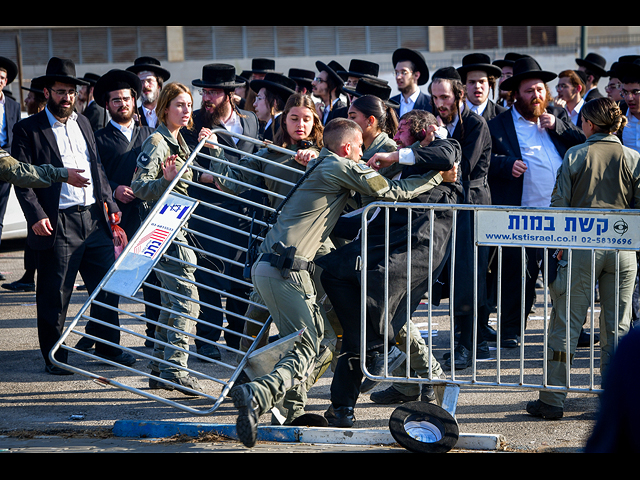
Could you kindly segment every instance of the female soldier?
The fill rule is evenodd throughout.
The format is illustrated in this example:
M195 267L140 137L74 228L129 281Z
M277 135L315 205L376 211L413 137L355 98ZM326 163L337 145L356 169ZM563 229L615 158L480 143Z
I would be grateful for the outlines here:
M197 263L192 250L179 246L176 242L186 243L185 233L181 230L167 251L167 255L181 260L185 263L163 259L159 262L157 276L163 289L179 294L179 296L161 292L162 306L172 311L161 311L159 322L165 325L171 325L174 329L156 328L154 356L160 360L151 363L152 374L172 383L150 379L149 384L151 388L175 389L187 395L196 395L201 389L196 378L190 376L186 370L188 358L189 337L180 331L188 332L193 329L195 322L190 318L197 318L199 313L198 303L183 300L188 297L198 301L198 289L193 285L195 268L186 265ZM153 203L161 197L190 155L190 151L179 131L184 127L192 128L192 112L193 100L189 88L176 82L164 86L159 99L157 108L159 123L157 129L145 142L137 162L137 168L131 187L136 196L146 202ZM178 183L173 190L184 195L188 195L186 183ZM191 181L194 177L190 169L183 174L183 179Z

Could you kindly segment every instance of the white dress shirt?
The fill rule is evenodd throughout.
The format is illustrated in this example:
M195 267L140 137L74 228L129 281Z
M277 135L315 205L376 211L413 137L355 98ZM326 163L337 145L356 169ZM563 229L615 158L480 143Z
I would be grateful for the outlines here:
M406 113L413 110L418 97L421 93L419 89L410 96L405 98L401 93L400 100L399 118Z
M220 121L221 123L229 132L242 135L244 133L241 121L234 109L231 116L227 122ZM231 137L236 145L239 140L236 136Z
M110 120L110 123L118 130L131 142L131 140L133 133L134 127L134 123L133 121L127 126L122 125L118 123L113 120Z
M89 206L95 203L89 153L86 141L82 132L77 122L77 113L72 113L71 117L68 118L66 123L62 123L53 116L47 107L45 108L62 160L64 167L84 170L83 176L90 180L89 186L85 188L80 188L74 187L66 183L61 183L61 191L59 205L60 210L75 206Z
M152 128L156 128L157 127L158 119L157 114L155 109L151 110L144 106L142 107L148 126Z
M545 128L540 127L539 122L534 123L523 118L516 108L512 108L515 127L523 161L527 166L527 170L523 175L523 190L521 206L530 207L549 208L551 197L556 182L557 172L563 161Z

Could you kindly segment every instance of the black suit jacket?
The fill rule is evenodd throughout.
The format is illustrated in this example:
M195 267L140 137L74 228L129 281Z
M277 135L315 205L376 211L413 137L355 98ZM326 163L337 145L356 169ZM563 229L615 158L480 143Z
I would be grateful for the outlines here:
M87 106L83 112L83 115L88 118L92 127L94 132L96 132L100 129L105 127L108 121L108 117L106 112L104 108L99 106L94 100Z
M432 105L431 96L422 92L421 91L418 97L413 108L413 109L417 110L421 110L425 111L432 112ZM395 101L401 104L402 102L402 94L399 94L391 98L392 101Z
M98 131L95 135L98 152L112 191L115 192L116 188L121 185L130 186L136 168L137 160L144 142L154 131L151 127L135 125L130 142L127 137L110 122L106 127ZM115 200L122 213L121 227L125 230L130 239L140 225L140 215L138 207L142 200L136 198L132 202L125 204Z
M14 125L20 121L21 117L21 111L20 104L5 93L5 113L7 125L7 145L0 145L4 150L11 154L11 148L13 137L13 129Z
M44 250L52 247L54 242L57 229L61 183L55 183L51 187L40 189L26 189L16 188L16 194L24 213L29 227L27 241L29 246L35 250ZM63 167L62 159L45 110L21 121L14 126L13 156L20 161L37 165L51 164L57 167ZM112 192L97 151L94 135L88 119L82 115L78 115L77 120L87 144L90 158L93 190L96 201L99 205L107 204L108 212L104 209L104 217L103 228L111 239L112 235L109 223L108 214L120 211L112 197ZM45 218L49 218L54 234L50 236L36 236L31 228L35 223Z
M587 102L594 99L603 98L604 96L597 88L593 88L593 89L589 91L585 97L585 102Z
M482 118L483 117L487 123L498 115L508 110L508 108L497 104L493 101L489 101L485 109L482 114Z
M517 178L513 177L512 170L515 161L523 159L516 132L512 114L513 107L507 111L499 115L488 123L492 139L492 152L489 173L489 183L491 190L492 202L495 205L521 206L523 186L523 175ZM570 147L586 142L586 138L583 132L573 124L563 108L549 107L548 112L556 115L556 125L554 130L549 132L550 137L560 156L563 157Z

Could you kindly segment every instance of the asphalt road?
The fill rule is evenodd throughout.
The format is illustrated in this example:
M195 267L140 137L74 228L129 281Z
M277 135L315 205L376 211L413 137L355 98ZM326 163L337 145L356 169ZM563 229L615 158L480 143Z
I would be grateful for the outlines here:
M261 443L254 449L248 450L236 441L219 437L198 439L179 437L158 440L131 439L114 437L112 430L115 422L128 420L138 422L188 422L235 425L236 410L227 399L214 414L204 418L165 404L116 388L102 386L81 375L53 377L46 374L38 345L35 315L35 294L0 290L0 403L2 414L0 420L0 451L109 452L252 452L338 452L403 453L408 452L397 445L382 446L368 445L349 446ZM598 406L597 396L589 393L570 393L563 420L546 421L530 417L525 411L525 403L538 397L535 390L489 386L462 386L455 416L463 435L500 435L504 440L499 451L528 453L545 452L580 452L589 436L595 420ZM361 397L356 409L357 429L376 429L388 433L388 422L394 407L375 405L366 395ZM19 241L3 242L0 248L0 270L11 283L23 274L23 244ZM329 407L330 370L309 393L309 412L321 414ZM436 357L440 358L448 343L445 327L449 317L438 317L440 333L435 339ZM69 313L70 320L86 299L86 292L75 291ZM167 397L178 395L183 402L181 394L166 392ZM203 400L192 400L193 404L202 406ZM504 351L506 358L516 353ZM261 422L269 422L269 418L262 417Z

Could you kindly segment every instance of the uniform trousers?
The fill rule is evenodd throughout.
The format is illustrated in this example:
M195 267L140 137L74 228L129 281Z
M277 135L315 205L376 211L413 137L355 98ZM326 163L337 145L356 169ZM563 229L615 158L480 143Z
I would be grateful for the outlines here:
M155 343L153 356L158 359L151 362L151 370L163 379L172 380L188 376L186 369L188 365L188 353L190 336L185 333L193 333L195 321L199 314L198 295L198 290L193 283L195 268L187 264L196 264L196 257L192 250L176 244L176 242L187 243L184 234L181 230L168 249L166 254L157 265L156 276L162 288L173 293L161 292L161 305L171 312L161 309L158 322L167 327L156 326L155 339L159 341ZM166 256L173 257L181 261L170 260Z
M115 262L114 243L103 226L104 214L97 203L88 208L71 208L59 211L57 229L53 246L48 250L37 251L37 283L36 292L38 333L41 351L47 365L51 364L49 353L62 336L68 308L76 277L80 273L90 296ZM89 321L86 328L87 333L118 345L121 335L118 330ZM118 312L92 304L90 316L115 326L119 325ZM96 353L112 356L121 354L121 349L98 342L96 346ZM119 296L101 291L96 300L117 308L119 300ZM61 348L56 353L56 360L67 364L68 351Z
M635 252L621 251L619 255L619 284L615 280L616 262L615 251L595 251L595 280L591 278L592 263L590 251L573 250L572 255L571 280L569 297L570 305L570 337L568 343L566 336L567 281L568 265L559 266L557 277L549 287L553 306L549 325L548 348L548 385L567 386L566 364L567 358L571 362L575 353L579 337L591 303L591 291L596 278L599 282L600 302L600 369L603 379L614 352L616 329L616 316L618 316L617 334L621 337L630 330L632 299L637 268ZM541 391L539 398L543 403L563 408L567 392L551 391ZM616 313L616 291L619 292L619 305ZM567 261L566 256L563 263Z
M271 314L274 324L283 338L305 329L300 341L277 363L271 373L255 379L248 384L258 402L261 415L281 402L288 411L288 422L303 414L307 398L306 383L314 368L324 333L324 318L316 301L316 288L308 271L291 272L289 278L283 278L280 271L268 263L259 259L251 270L254 287Z

